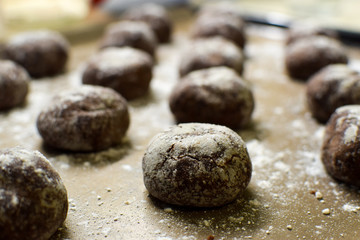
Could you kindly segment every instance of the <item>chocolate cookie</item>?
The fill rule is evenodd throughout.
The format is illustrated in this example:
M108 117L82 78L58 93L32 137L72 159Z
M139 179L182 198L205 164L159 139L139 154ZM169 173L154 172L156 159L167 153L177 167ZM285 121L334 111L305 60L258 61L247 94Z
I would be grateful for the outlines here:
M144 182L145 186L151 195L167 203L184 206L199 207L212 207L221 206L235 200L238 196L244 192L251 178L252 170L252 165L245 144L240 136L229 128L217 125L196 123L189 123L175 126L155 136L152 140L143 157L142 163Z
M183 77L175 87L170 97L170 108L175 117L178 122L198 122L218 124L227 126L234 129L243 127L249 123L254 107L254 100L252 92L248 84L232 69L225 67L215 67L207 69L194 71Z
M69 48L67 40L57 32L45 30L26 32L13 36L7 44L5 48L4 55L6 59L9 59L17 63L26 69L30 76L35 78L39 78L47 76L52 76L61 73L64 69L68 60Z
M285 57L285 65L289 75L294 78L306 80L312 75L324 67L331 64L342 63L348 63L348 58L345 50L342 46L337 40L330 38L322 36L314 36L312 37L300 39L289 45L286 50Z
M124 97L129 100L142 96L148 92L150 82L152 78L152 71L153 61L150 55L140 50L128 47L123 47L119 48L108 48L104 49L92 57L86 66L82 77L82 81L84 84L99 85L112 88L118 92Z
M169 17L165 8L161 5L156 4L152 3L147 3L140 6L135 7L128 10L124 13L123 18L127 20L137 21L141 21L147 23L151 27L155 34L159 43L165 43L169 42L171 38L172 28L172 23Z
M314 36L324 36L334 38L336 39L338 37L336 32L332 30L324 28L321 27L313 24L303 23L296 23L292 25L291 25L287 32L286 44L289 44L296 41L300 39L306 38Z
M11 61L5 60L0 60L0 110L7 109L18 105L24 102L28 92L29 84L29 78L28 74L25 69L15 63Z
M184 76L192 71L197 70L218 66L226 66L232 68L237 72L241 74L243 70L244 59L243 55L242 50L230 41L225 39L221 37L214 37L212 38L207 38L194 40L190 45L185 51L182 56L180 60L180 68L179 70L180 76Z
M156 37L153 31L147 24L142 22L126 21L122 21L115 23L111 24L106 30L100 44L100 48L113 47L122 47L126 46L136 48L144 51L148 53L152 56L154 56L157 43Z
M129 115L126 100L113 90L109 88L87 85L89 86L82 86L78 89L61 93L55 96L52 103L40 113L37 119L37 128L45 143L54 148L73 151L99 151L121 143L123 137L128 129L129 123Z
M360 74L345 64L335 64L327 66L311 77L307 83L306 93L308 106L313 116L320 122L325 123L330 117L333 112L340 106L352 104L360 104Z
M0 239L23 240L47 240L53 235L62 224L67 216L68 204L67 191L59 175L46 158L42 154L37 151L30 151L18 147L0 150L0 230Z
M359 132L360 124L360 105L347 105L339 108L334 112L326 126L321 155L321 158L327 172L334 178L343 182L360 187L360 130Z
M244 48L246 40L245 31L245 23L240 17L233 14L227 14L226 12L218 11L212 10L214 11L203 11L198 17L192 27L192 36L195 38L205 38L209 37L220 36L225 38L231 41L241 48Z

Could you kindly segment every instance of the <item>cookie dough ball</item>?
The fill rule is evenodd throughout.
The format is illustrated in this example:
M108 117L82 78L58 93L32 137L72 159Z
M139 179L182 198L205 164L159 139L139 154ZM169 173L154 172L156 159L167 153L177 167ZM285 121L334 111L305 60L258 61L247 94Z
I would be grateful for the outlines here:
M250 122L252 113L254 108L254 100L252 92L248 84L232 69L225 67L215 67L207 69L195 71L185 76L175 87L170 97L170 108L175 117L178 122L198 122L218 124L227 126L234 129L244 127Z
M0 110L7 109L21 104L24 102L28 92L29 86L29 78L28 74L25 69L15 63L11 61L5 60L0 60Z
M67 191L59 175L46 158L42 154L37 151L31 151L18 147L0 150L0 174L1 178L0 183L0 239L23 240L47 240L53 235L62 224L67 216L68 204Z
M344 49L339 42L334 39L322 36L314 36L312 37L300 39L289 45L286 50L285 57L285 63L288 73L291 77L296 78L302 80L306 80L312 75L324 67L331 64L342 63L348 63L348 58Z
M127 20L138 21L142 21L146 23L151 27L155 34L159 43L165 43L169 42L171 38L172 28L172 23L167 13L166 9L162 6L157 4L151 3L147 3L140 6L132 8L126 11L123 18Z
M34 31L21 33L11 38L5 48L4 54L6 59L10 59L25 68L31 77L38 78L55 75L64 71L68 58L69 46L67 41L63 36L56 32L45 30Z
M231 41L241 48L244 48L246 40L245 31L245 23L240 17L233 15L215 11L202 12L199 16L192 27L192 36L195 38L205 38L209 37L220 36L225 38Z
M147 149L142 161L143 174L145 186L151 195L165 202L175 205L197 207L217 207L234 201L238 196L244 192L250 180L252 172L252 165L245 144L240 136L229 128L218 125L195 123L188 123L175 126L166 131L155 136Z
M298 40L314 36L324 36L337 39L336 38L338 37L335 31L329 30L313 24L307 23L296 23L292 25L291 25L287 33L287 36L286 43L289 44Z
M231 42L221 37L215 37L211 38L207 38L194 40L190 45L184 52L180 60L180 71L179 69L180 76L184 76L192 71L197 70L218 66L225 66L229 67L233 69L240 74L243 72L243 68L244 60L243 53L241 49Z
M347 105L339 108L334 112L326 126L324 139L321 154L321 158L327 172L334 178L343 182L360 187L360 153L359 149L360 143L360 105Z
M126 100L120 95L112 89L96 86L82 86L76 90L66 91L55 96L52 103L40 113L37 119L37 128L45 143L51 147L63 150L76 151L97 151L106 149L112 146L120 144L129 126L129 114Z
M152 56L154 56L157 43L156 37L153 31L147 24L142 22L126 21L120 21L122 22L113 23L107 28L103 38L102 39L100 44L100 48L113 47L122 47L126 46L136 48L142 50L146 52Z
M122 48L108 48L104 49L92 57L86 66L82 77L82 81L84 84L99 85L112 88L118 92L124 97L129 100L145 95L148 91L151 79L152 79L152 71L153 61L150 55L140 50L123 46Z
M314 117L320 122L325 123L330 117L333 112L340 106L352 104L360 104L360 74L345 64L335 64L327 66L311 77L307 83L307 101L309 109Z

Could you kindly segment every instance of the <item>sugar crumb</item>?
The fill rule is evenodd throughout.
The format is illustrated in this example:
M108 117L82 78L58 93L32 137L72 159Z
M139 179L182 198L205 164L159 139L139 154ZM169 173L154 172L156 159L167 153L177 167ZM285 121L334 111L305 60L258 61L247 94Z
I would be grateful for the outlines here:
M169 207L165 208L164 207L164 212L168 213L172 213L173 211L173 209Z
M331 213L329 208L326 208L322 210L322 213L325 215L329 215Z

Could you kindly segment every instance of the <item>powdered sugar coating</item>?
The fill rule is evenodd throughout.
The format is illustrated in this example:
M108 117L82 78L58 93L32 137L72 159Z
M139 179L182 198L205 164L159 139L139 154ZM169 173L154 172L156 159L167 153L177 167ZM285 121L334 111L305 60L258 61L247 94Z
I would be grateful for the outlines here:
M37 127L41 136L48 145L59 149L75 151L95 151L105 149L111 146L121 143L122 139L126 132L129 125L129 115L126 100L110 88L106 88L95 86L82 86L76 90L66 91L55 96L52 103L40 113L37 119Z
M243 54L240 48L231 42L223 38L219 37L211 37L213 38L200 39L194 40L184 53L183 53L180 64L180 75L183 76L192 71L211 67L220 66L227 66L234 69L236 71L241 74L243 70Z
M66 218L68 205L67 192L65 187L60 177L43 155L37 151L31 151L18 147L16 148L6 149L0 150L0 227L2 230L0 233L0 239L48 239L60 226Z
M358 148L360 141L360 135L359 131L360 123L360 105L350 105L338 108L332 116L327 124L322 149L322 160L326 169L331 176L346 183L360 186L360 175L358 174L360 170L360 160Z
M161 200L172 204L188 206L203 207L211 207L223 205L232 201L246 189L251 177L252 167L245 144L239 135L226 127L218 125L195 123L189 123L175 126L166 131L155 136L151 142L143 158L143 165L144 183L149 192L155 197Z

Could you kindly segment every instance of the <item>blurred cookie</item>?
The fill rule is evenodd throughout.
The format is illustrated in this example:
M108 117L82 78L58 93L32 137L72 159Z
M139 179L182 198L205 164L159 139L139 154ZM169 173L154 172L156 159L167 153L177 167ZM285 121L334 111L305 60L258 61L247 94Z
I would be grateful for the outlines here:
M126 21L119 21L121 22L114 23L108 26L100 43L100 48L113 47L124 47L126 46L136 48L142 50L146 52L152 56L154 56L157 43L156 37L153 31L147 24L142 22Z
M0 60L0 110L6 109L22 104L25 100L28 93L29 85L29 76L25 69L15 63L11 61L5 60Z
M336 38L338 37L336 32L328 29L326 29L316 25L307 23L295 23L289 27L288 32L287 30L286 44L289 44L296 41L300 39L306 38L314 36L323 36L333 38L337 39Z
M243 72L244 59L242 50L230 41L225 39L221 37L213 37L211 38L197 39L192 42L185 50L181 57L180 62L180 67L179 71L181 77L193 71L217 66L225 66L229 67L233 69L240 74Z
M314 118L321 122L325 123L330 117L333 112L340 106L352 104L360 104L360 74L345 64L333 64L335 65L330 65L324 68L312 76L307 83L306 92L308 106Z
M153 59L145 52L129 47L123 47L117 48L111 47L113 48L106 48L94 55L87 64L83 73L82 80L84 84L98 85L112 88L122 95L124 97L129 100L142 96L148 92L149 87L152 76Z
M225 11L218 10L212 9L214 10L203 11L198 17L195 22L192 26L192 36L195 38L202 38L220 36L227 39L231 41L239 47L244 48L246 40L245 29L245 24L243 20L238 16L234 14L229 14Z
M5 48L4 57L17 63L26 69L30 76L34 78L39 78L58 74L64 71L68 59L69 51L69 45L67 41L63 36L56 32L47 30L34 31L24 32L16 35L10 39Z
M67 191L59 175L46 158L39 151L31 151L18 147L0 150L0 174L1 178L0 185L0 239L4 239L21 240L25 239L32 240L42 240L49 239L63 223L67 215L68 205Z
M285 66L288 73L291 77L302 80L306 80L312 75L324 67L331 64L342 63L348 63L348 58L345 50L342 46L337 40L330 38L322 36L314 36L312 37L300 39L287 46L285 54Z
M168 15L166 9L162 5L151 3L145 3L145 4L132 8L128 10L124 13L123 18L127 20L137 21L141 21L147 23L151 27L155 34L159 43L166 43L170 41L172 32L172 23Z

